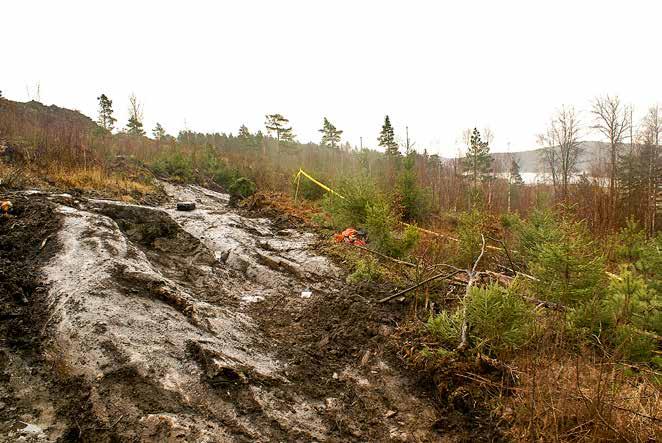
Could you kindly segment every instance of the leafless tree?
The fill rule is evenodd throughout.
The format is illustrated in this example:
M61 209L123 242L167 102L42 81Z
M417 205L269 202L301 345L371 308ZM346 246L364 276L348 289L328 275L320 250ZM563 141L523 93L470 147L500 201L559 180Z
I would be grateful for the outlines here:
M647 169L646 174L647 201L645 207L645 222L650 234L654 236L656 225L657 199L660 187L662 187L662 166L660 163L660 144L662 133L662 116L659 111L658 105L650 107L641 124L639 136L640 144L643 151L645 164L643 166Z
M136 97L135 93L132 93L129 98L129 117L134 118L141 123L143 120L143 107Z
M489 127L484 127L482 132L484 141L485 141L490 145L492 145L494 138L494 131Z
M605 95L604 97L599 97L594 100L592 107L592 113L594 117L594 124L592 128L598 130L608 141L610 145L609 168L609 195L612 211L615 211L616 198L616 187L618 152L618 148L624 141L631 128L630 113L629 107L621 103L620 98L616 96Z
M567 107L563 106L552 119L549 127L545 133L539 136L539 141L543 146L543 161L551 173L555 192L560 186L563 200L567 202L569 181L577 170L577 166L582 150L580 140L580 124L573 107Z

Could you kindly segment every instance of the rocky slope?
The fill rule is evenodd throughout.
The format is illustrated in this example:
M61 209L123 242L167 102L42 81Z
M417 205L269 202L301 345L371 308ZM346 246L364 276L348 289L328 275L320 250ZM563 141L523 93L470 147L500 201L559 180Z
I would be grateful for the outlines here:
M443 438L434 428L439 414L429 393L408 376L389 350L388 339L399 314L387 307L377 306L345 284L343 272L316 250L316 236L286 221L247 217L228 207L227 195L192 186L163 185L170 199L161 207L148 207L103 200L76 200L67 195L13 194L19 212L0 221L0 236L14 235L13 242L26 242L24 261L41 270L23 278L37 281L30 291L3 296L3 315L15 322L3 331L7 338L0 346L4 356L0 395L0 441L305 441L437 441ZM190 212L174 211L175 201L194 200L198 208Z

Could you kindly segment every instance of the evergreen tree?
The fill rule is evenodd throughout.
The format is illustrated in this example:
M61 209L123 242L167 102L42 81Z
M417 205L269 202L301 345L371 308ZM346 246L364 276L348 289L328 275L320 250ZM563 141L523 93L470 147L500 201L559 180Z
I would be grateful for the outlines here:
M239 130L238 134L238 138L247 140L251 138L251 134L247 127L246 126L242 124Z
M110 132L114 129L114 125L116 120L113 116L112 102L105 94L101 94L98 98L99 106L99 110L98 123L101 127Z
M127 126L127 132L129 135L140 136L144 136L145 132L143 128L143 116L142 105L138 101L134 93L130 96L129 119Z
M562 303L569 306L588 301L592 298L601 294L601 286L604 282L604 258L601 254L600 250L592 240L584 224L567 219L559 219L553 216L551 225L530 229L528 231L537 231L538 240L530 252L531 258L527 263L528 268L537 279L533 284L537 294L543 299Z
M398 156L399 154L398 145L395 140L394 130L391 124L390 119L388 115L386 115L380 134L378 138L378 145L384 148L387 156Z
M323 124L323 128L318 131L322 133L321 145L324 146L334 148L334 149L339 147L339 145L343 131L338 129L324 116Z
M492 168L492 158L489 149L489 145L487 141L482 141L480 133L476 128L474 128L470 138L470 143L464 161L464 170L469 173L474 188L477 187L478 182L488 178Z
M258 134L254 135L250 133L249 129L244 125L242 125L239 130L237 138L241 147L250 148L256 148L260 146L261 140L261 136L262 138L261 132L258 131Z
M514 159L512 159L510 169L510 181L512 185L524 185L524 182L521 176L519 163Z
M142 122L134 116L131 116L128 121L127 126L127 134L135 136L145 136L145 131L144 131Z
M406 221L422 221L429 212L429 195L425 193L419 185L415 168L417 155L413 150L405 156L403 163L403 167L398 178L397 186L403 217Z
M294 141L294 135L292 131L292 127L288 127L289 120L280 114L270 114L266 116L265 126L269 132L276 135L276 139L278 144L282 141L290 142Z
M166 132L159 122L157 122L155 127L152 131L155 140L161 140L166 136Z

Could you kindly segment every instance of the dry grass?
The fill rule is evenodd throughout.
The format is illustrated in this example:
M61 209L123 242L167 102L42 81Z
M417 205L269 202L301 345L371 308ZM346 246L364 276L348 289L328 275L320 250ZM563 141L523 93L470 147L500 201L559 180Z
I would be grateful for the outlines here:
M283 192L267 191L260 191L243 202L242 205L251 209L272 210L276 213L286 214L291 217L299 219L310 224L315 215L319 213L319 208L318 204L304 200L295 202L291 196Z
M139 182L125 178L121 175L109 173L99 167L93 167L81 169L75 169L58 167L56 168L50 168L45 174L46 178L58 187L79 189L83 191L97 191L108 194L122 197L135 195L140 196L154 192L154 187L148 184Z
M50 190L57 189L68 191L73 189L119 199L129 202L139 200L145 196L156 192L155 186L143 180L136 180L117 173L111 173L98 166L86 167L58 166L52 165L46 169L26 168L20 168L0 162L0 185L9 188L19 189L24 188L33 188Z
M628 368L585 355L568 355L561 356L548 355L536 357L529 355L523 356L515 363L522 371L519 385L512 396L504 399L506 410L510 412L513 425L511 429L513 439L521 441L561 441L565 442L616 441L641 442L656 441L662 436L662 393L655 374L646 369Z
M25 174L21 169L4 163L0 160L0 186L11 188L21 188L27 185L27 178Z

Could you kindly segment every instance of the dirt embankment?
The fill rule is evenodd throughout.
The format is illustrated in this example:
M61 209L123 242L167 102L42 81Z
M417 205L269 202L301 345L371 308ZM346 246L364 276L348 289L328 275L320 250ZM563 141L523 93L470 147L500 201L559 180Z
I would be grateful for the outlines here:
M43 433L35 423L38 415L53 423L53 432L60 433L64 427L54 422L55 408L66 406L66 398L61 398L56 402L51 394L55 381L55 369L45 362L44 356L46 349L43 345L40 326L44 324L47 311L47 287L42 281L40 269L58 250L57 233L61 226L61 218L54 213L55 203L41 197L32 197L22 194L4 194L1 199L9 198L13 203L13 215L0 217L0 441L17 441L21 438L36 437Z
M406 372L388 342L400 315L397 308L369 302L380 296L345 285L343 272L315 249L316 237L281 220L244 217L227 206L228 196L194 186L164 185L170 199L161 207L136 206L112 201L16 194L17 213L0 221L4 284L13 289L2 294L2 382L0 386L0 441L32 440L61 441L430 441L457 440L460 434L439 430L440 414L431 389ZM174 201L195 200L198 209L191 212L174 211Z

